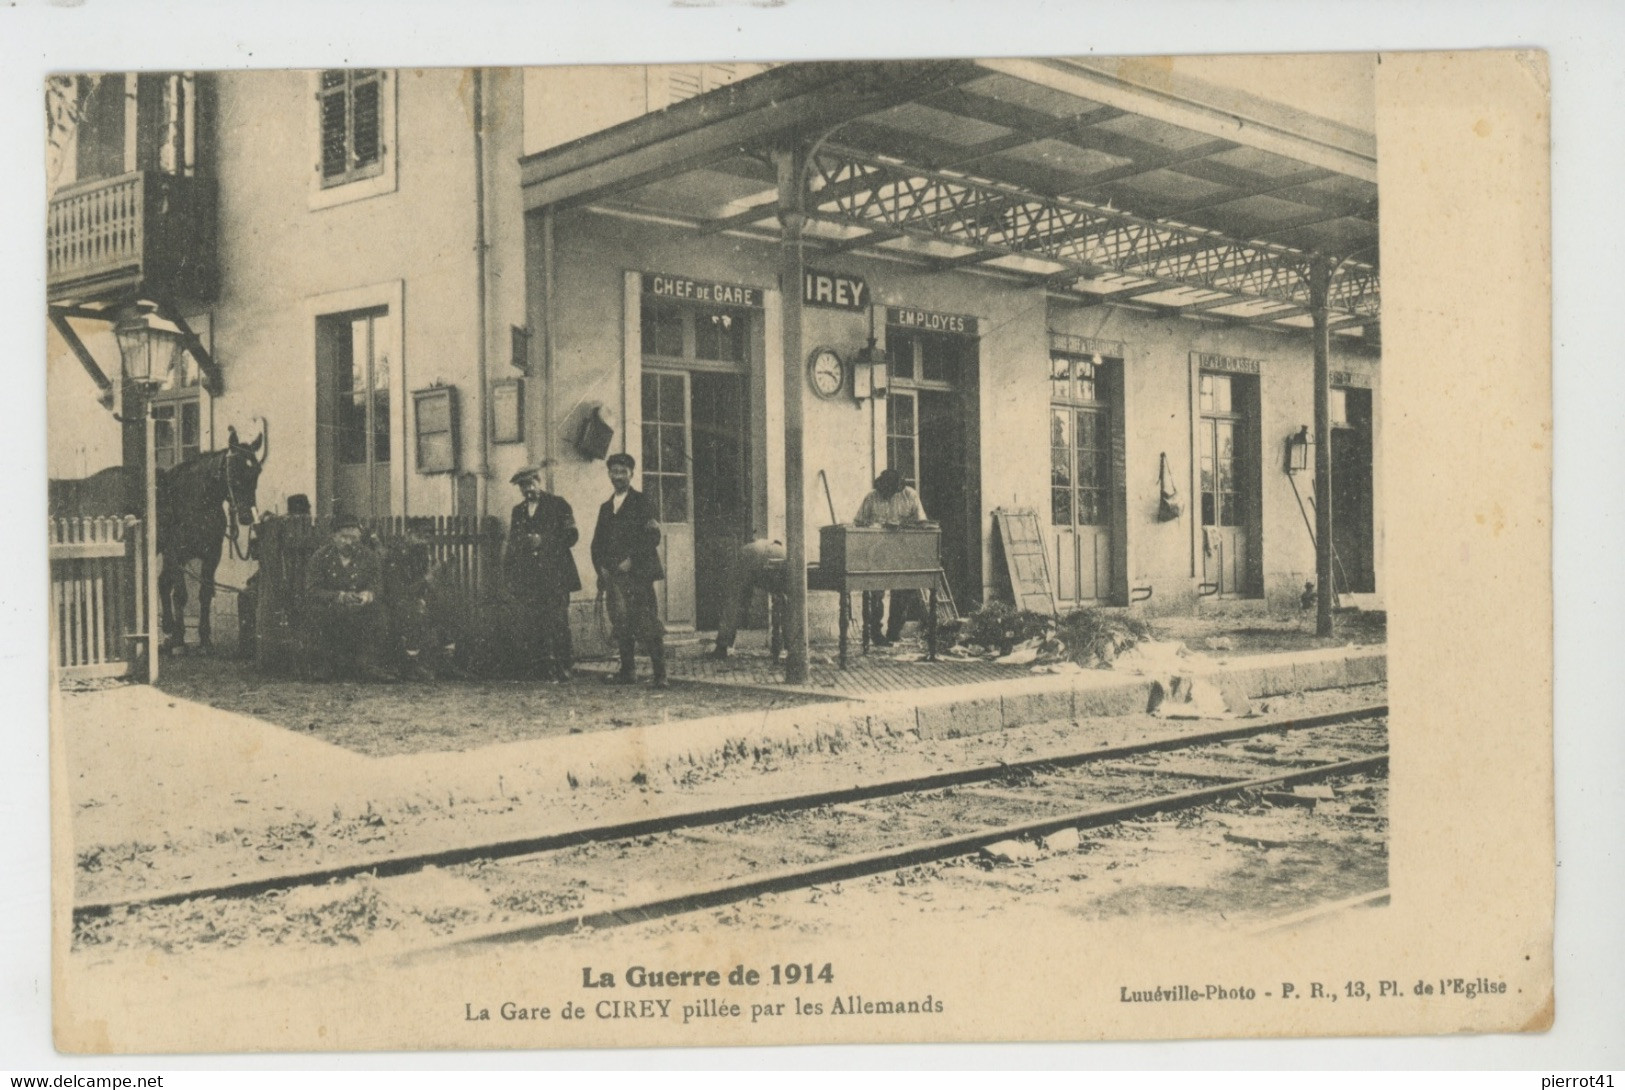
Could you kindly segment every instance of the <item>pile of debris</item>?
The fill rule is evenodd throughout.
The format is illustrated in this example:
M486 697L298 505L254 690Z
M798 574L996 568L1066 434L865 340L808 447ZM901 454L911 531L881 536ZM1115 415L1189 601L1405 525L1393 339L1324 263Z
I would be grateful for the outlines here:
M1020 609L1001 602L992 602L961 620L955 635L955 642L945 655L950 658L990 660L1001 664L1032 666L1036 672L1061 672L1057 669L1111 668L1122 654L1152 639L1151 626L1134 617L1098 609L1077 610L1061 617Z

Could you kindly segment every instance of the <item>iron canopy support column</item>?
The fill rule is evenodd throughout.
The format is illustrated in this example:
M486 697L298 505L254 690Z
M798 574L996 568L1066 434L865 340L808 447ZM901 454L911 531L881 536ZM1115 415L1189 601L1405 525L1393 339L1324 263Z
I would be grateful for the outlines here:
M781 224L779 281L782 312L785 478L786 615L784 629L786 652L786 681L794 685L806 682L808 672L807 593L807 556L805 503L804 434L804 380L802 372L802 285L804 273L803 234L806 224L806 149L799 146L774 151L778 188L778 218Z
M1327 258L1318 255L1313 258L1310 271L1310 308L1313 322L1315 463L1316 581L1317 596L1316 629L1318 637L1333 636L1332 614L1334 593L1333 580L1333 557L1332 480L1330 438L1329 357L1330 348L1329 301L1332 265Z

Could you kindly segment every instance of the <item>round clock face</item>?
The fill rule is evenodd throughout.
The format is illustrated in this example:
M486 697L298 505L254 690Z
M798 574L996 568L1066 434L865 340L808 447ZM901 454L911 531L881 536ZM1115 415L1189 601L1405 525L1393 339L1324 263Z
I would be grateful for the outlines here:
M808 378L813 390L819 397L827 399L837 396L845 386L845 366L834 350L827 348L820 348L815 350L809 360L808 369Z

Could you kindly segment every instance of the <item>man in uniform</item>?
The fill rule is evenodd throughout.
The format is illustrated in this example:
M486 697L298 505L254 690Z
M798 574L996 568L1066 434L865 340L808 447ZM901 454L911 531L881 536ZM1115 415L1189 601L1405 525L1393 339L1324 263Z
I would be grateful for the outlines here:
M879 526L885 527L918 525L927 521L918 494L904 482L900 473L894 469L886 469L874 481L874 489L863 500L854 522L858 527ZM876 646L885 647L897 641L913 605L918 599L918 591L891 591L891 604L884 637L881 630L885 591L865 591L863 597L863 620L869 641Z
M335 519L331 541L317 550L308 562L305 580L309 653L313 656L313 674L317 680L330 680L336 672L352 672L363 680L393 680L377 663L385 622L382 601L382 562L376 550L363 542L361 526L354 517L341 516Z
M517 611L520 645L528 671L553 682L569 682L573 659L569 617L570 595L582 586L571 550L580 538L569 502L543 490L541 465L520 469L510 480L522 490L523 500L513 507L504 557L504 571L509 592Z
M660 531L657 515L648 499L630 486L636 460L626 453L615 453L605 461L613 492L600 509L590 549L600 591L606 598L621 665L612 682L626 684L635 681L635 648L640 642L651 659L654 688L666 689L667 681L662 626L653 584L665 577L659 555Z

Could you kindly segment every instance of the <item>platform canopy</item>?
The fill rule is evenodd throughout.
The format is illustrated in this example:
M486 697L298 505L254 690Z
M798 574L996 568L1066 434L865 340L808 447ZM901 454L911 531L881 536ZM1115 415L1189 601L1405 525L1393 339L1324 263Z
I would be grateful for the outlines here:
M977 268L1043 285L1058 300L1084 306L1113 302L1228 323L1308 328L1311 264L1323 259L1334 265L1328 307L1331 329L1375 341L1380 318L1375 135L1246 94L1127 61L1055 60L792 63L522 160L526 210L588 206L656 218L705 232L778 239L780 195L773 154L791 147L803 154L808 254L868 250L940 270Z

